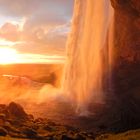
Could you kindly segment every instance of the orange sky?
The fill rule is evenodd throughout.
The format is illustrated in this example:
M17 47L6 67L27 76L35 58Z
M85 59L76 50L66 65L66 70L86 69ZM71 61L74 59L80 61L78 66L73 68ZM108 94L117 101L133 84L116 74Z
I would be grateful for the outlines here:
M18 62L27 63L42 63L59 62L63 62L65 58L65 47L67 36L70 30L70 26L73 8L73 0L67 0L69 1L63 0L29 0L28 2L24 0L0 0L0 48L8 48L16 50L16 55ZM4 56L0 56L0 61L4 60Z

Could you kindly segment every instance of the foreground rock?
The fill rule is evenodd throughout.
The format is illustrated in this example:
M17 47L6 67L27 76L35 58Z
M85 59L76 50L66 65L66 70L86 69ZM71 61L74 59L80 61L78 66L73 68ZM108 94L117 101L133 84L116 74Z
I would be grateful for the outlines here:
M105 134L100 136L95 139L98 140L139 140L140 138L140 129L136 130L133 130L118 134Z
M136 130L124 133L125 134L119 134L115 135L111 134L103 134L105 133L116 132L114 131L105 131L106 127L107 126L101 125L99 126L100 130L96 132L96 128L94 130L88 129L88 132L82 128L82 130L68 125L64 125L59 123L56 123L48 119L44 118L39 118L35 119L32 115L27 114L24 110L22 106L13 102L8 105L0 105L0 140L7 140L5 139L12 140L27 140L31 139L38 140L113 140L120 140L121 138L126 140L130 138L132 139L135 138L140 138L140 130ZM82 120L82 124L85 120L85 118L81 118ZM88 123L85 123L84 126L87 127ZM93 120L89 119L89 120L91 124ZM95 125L91 127L97 127ZM103 120L104 122L105 124L105 120ZM94 123L96 123L95 120ZM111 127L112 126L108 127L111 128Z
M39 118L35 120L33 116L28 114L24 111L23 107L13 102L8 105L0 105L0 136L5 136L5 138L8 137L20 139L21 138L26 139L30 139L49 140L87 140L85 139L91 140L95 138L95 135L87 133L75 128L68 126L54 123L51 120Z

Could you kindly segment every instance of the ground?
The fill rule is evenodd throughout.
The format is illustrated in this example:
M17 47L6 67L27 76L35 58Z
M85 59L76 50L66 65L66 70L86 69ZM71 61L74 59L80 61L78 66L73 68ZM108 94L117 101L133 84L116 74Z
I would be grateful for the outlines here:
M106 127L105 125L101 125L97 128L97 123L96 124L94 119L90 118L79 117L71 119L70 117L65 120L65 118L60 118L66 122L55 119L57 120L51 120L47 118L34 118L34 116L26 113L21 105L20 105L16 103L12 102L8 105L1 104L0 107L0 140L23 140L21 139L27 140L31 139L44 140L139 140L140 138L140 129L126 131L128 132L113 133L113 131L106 131ZM91 126L88 126L90 122L96 128L91 129L90 130ZM74 123L75 121L75 126L73 125ZM96 125L94 125L94 122ZM79 123L80 125L77 124ZM84 128L85 125L85 130Z

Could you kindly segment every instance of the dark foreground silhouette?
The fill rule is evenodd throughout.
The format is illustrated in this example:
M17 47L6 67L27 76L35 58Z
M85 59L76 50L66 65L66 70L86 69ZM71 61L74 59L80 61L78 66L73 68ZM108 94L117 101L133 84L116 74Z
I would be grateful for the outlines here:
M13 102L12 102L8 105L0 105L0 136L9 136L15 138L33 139L46 140L56 140L54 139L71 140L73 139L78 140L83 140L88 138L89 139L94 139L95 137L96 136L92 133L89 133L82 131L79 129L66 125L59 124L55 123L48 119L39 118L35 119L32 115L27 114L24 110L20 105Z
M45 118L34 118L33 115L27 114L24 110L22 106L16 103L12 102L8 105L1 104L0 107L0 139L4 139L4 140L8 139L13 140L27 139L48 140L95 140L93 139L100 140L113 140L111 139L117 140L122 139L126 140L131 138L136 139L136 140L140 138L140 129L135 130L126 132L123 134L119 134L115 135L111 134L107 134L103 135L103 134L108 132L112 133L114 131L108 130L107 132L106 127L103 123L99 123L103 125L98 125L98 129L96 128L90 129L90 126L85 126L87 121L87 125L89 125L90 121L92 125L94 121L95 123L95 119L80 117L74 120L73 119L73 123L70 123L67 125L63 123L58 123L56 120L55 122L49 119ZM81 128L79 124L79 128L73 126L75 120L75 124L80 123L81 123ZM94 128L96 126L97 128L97 122L95 126L94 124ZM86 129L82 129L84 128L84 125Z

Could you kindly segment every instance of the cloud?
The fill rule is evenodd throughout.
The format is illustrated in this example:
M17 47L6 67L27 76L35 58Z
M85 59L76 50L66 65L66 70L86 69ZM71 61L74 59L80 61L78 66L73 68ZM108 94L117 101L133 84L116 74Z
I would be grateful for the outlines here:
M73 8L72 9L74 0L27 0L29 1L23 0L0 0L0 13L4 16L11 17L16 20L21 21L23 20L22 25L23 23L22 30L21 27L21 23L13 24L12 21L7 22L3 24L0 28L0 38L10 41L14 41L16 45L12 46L14 47L21 52L41 53L52 52L59 53L64 52L68 31L69 33L70 26L70 22L72 14ZM17 44L16 43L16 42L22 42Z
M69 32L70 28L70 23L59 26L54 27L56 28L51 28L47 30L47 32L41 28L38 28L32 32L29 31L29 32L22 30L24 31L20 32L20 40L17 41L20 42L22 43L18 43L13 46L17 51L25 53L35 53L48 54L46 53L54 54L52 53L57 54L64 55L65 50L65 46L68 32Z
M28 2L25 0L0 0L0 8L1 14L7 15L10 16L26 16L32 14L32 13L39 5L40 4L38 0L28 0Z
M15 25L11 23L5 23L0 29L0 37L10 41L16 41L20 40L20 35L19 26L17 25Z
M58 16L64 16L62 15L70 16L72 12L73 2L75 0L27 0L0 0L0 10L1 14L11 16L15 16L15 17L19 16L19 17L23 16L25 17L33 15L39 15L43 13L47 13L51 15Z

